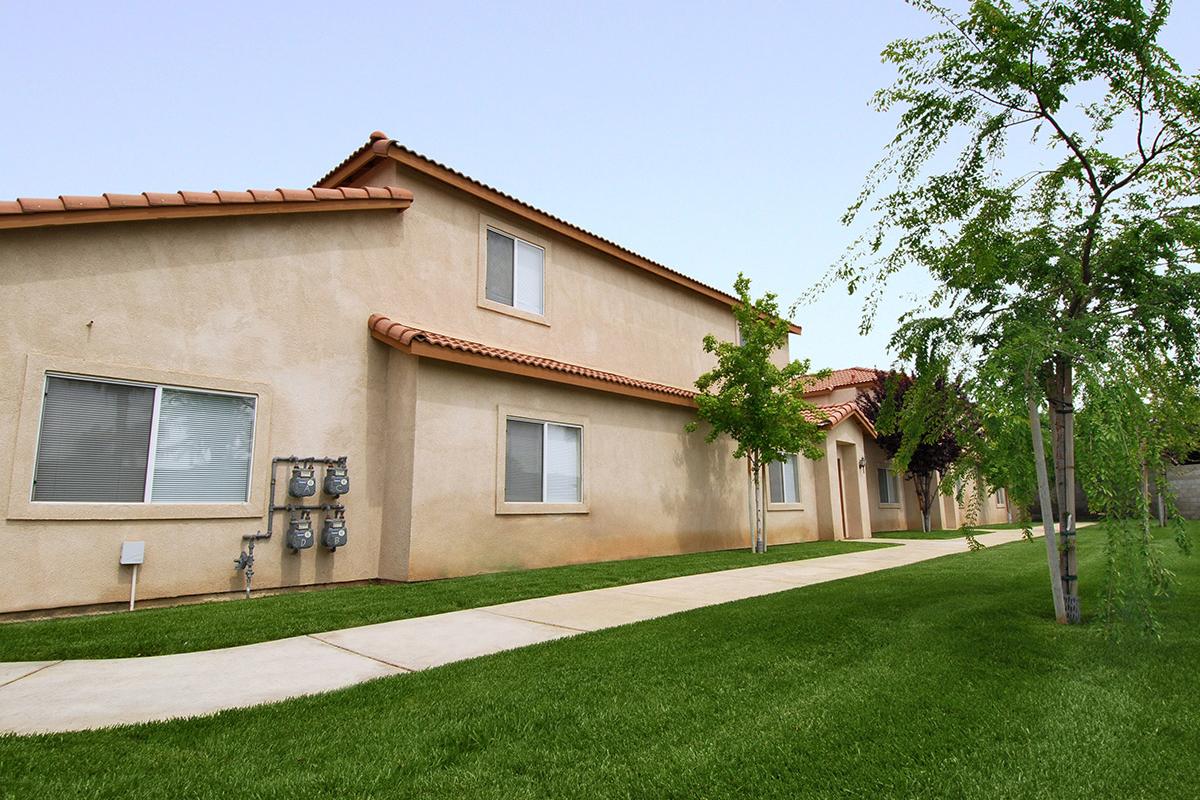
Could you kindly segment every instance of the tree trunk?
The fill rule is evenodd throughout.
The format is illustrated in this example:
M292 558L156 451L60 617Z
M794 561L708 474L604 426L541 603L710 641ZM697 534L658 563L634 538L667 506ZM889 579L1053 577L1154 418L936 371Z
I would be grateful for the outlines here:
M1042 519L1044 530L1053 602L1056 619L1059 623L1067 623L1064 594L1060 571L1060 563L1054 528L1053 514L1047 469L1045 463L1045 454L1040 415L1037 404L1032 395L1027 399L1027 403Z
M1074 408L1073 365L1068 357L1060 355L1055 357L1055 367L1048 393L1054 429L1055 480L1059 504L1059 532L1063 542L1060 552L1060 569L1068 623L1081 622L1081 614L1078 590L1075 513L1074 436L1073 424Z
M756 498L753 476L753 472L752 459L747 455L747 488L749 533L751 537L751 550L755 553L756 531Z
M931 529L931 508L932 504L931 491L931 482L932 476L929 474L924 474L918 477L917 486L917 493L919 506L922 516L922 526L923 532L928 533Z
M754 488L754 500L755 514L753 534L753 552L758 553L765 552L764 517L762 497L761 466L757 459L751 458L751 465Z
M768 506L769 481L765 480L767 476L764 474L760 496L762 504L764 510L762 524L760 553L765 553L767 550L767 518L766 509ZM766 473L766 468L760 468L760 473Z

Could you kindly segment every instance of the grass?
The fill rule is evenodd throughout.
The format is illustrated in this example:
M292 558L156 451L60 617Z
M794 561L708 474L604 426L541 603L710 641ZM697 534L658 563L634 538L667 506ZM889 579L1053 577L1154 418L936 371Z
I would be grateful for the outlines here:
M76 734L0 739L0 796L27 798L454 798L1054 798L1193 798L1200 781L1200 672L1200 559L1165 549L1167 565L1178 574L1177 596L1161 604L1162 639L1105 640L1092 625L1065 627L1051 621L1043 542L1021 542L687 613L360 685L336 693L204 718ZM1102 559L1099 535L1079 533L1084 610L1095 609Z
M771 546L763 556L742 549L585 564L406 584L383 584L254 597L251 601L235 600L97 615L0 624L0 661L107 658L178 653L232 646L551 595L719 570L832 555L887 545L856 542L826 541Z
M940 540L962 538L964 534L960 529L950 529L946 530L936 530L925 532L918 530L910 530L879 532L872 532L872 539L907 539L930 540Z

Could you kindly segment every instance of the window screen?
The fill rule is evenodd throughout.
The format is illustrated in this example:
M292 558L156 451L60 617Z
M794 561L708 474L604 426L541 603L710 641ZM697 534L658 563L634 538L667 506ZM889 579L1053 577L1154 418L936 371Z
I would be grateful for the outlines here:
M158 420L151 499L155 502L244 502L248 499L255 407L254 398L168 389L163 389Z
M510 306L514 304L514 249L515 241L509 237L489 229L487 235L486 270L487 270L485 295L487 299Z
M508 419L506 441L505 502L542 502L543 432L542 423Z
M486 273L485 297L489 300L540 315L544 313L544 249L538 246L489 228L487 232Z
M52 376L47 376L32 495L34 501L81 502L142 502L144 497L150 433L155 391L149 387Z

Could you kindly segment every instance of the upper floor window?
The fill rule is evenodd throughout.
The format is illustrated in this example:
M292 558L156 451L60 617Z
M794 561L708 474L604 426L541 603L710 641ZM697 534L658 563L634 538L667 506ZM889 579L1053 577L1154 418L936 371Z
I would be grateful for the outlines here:
M898 476L890 469L881 467L877 469L877 473L879 492L879 500L880 504L897 504L901 503Z
M791 454L783 461L771 462L768 466L769 497L771 503L797 504L801 502L799 461L797 455Z
M248 501L256 407L256 397L151 384L133 383L51 374L46 377L32 492L33 501L49 502L242 503Z
M998 488L995 494L996 504L1000 508L1006 507L1007 501L1006 490L1003 488Z
M545 252L543 248L519 238L488 227L486 249L486 279L485 296L488 300L536 315L544 315L544 270Z

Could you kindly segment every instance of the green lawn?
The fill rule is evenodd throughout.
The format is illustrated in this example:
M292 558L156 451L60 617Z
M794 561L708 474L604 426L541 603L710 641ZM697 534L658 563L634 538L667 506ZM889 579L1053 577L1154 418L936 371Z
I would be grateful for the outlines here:
M249 601L237 600L80 617L0 624L0 661L104 658L175 653L231 646L545 596L705 572L839 554L886 545L840 541L771 546L765 555L756 555L745 549L587 564L406 584L385 584L256 597Z
M1186 798L1200 786L1200 672L1200 557L1185 558L1167 547L1167 565L1179 575L1177 596L1161 604L1162 641L1131 636L1111 643L1092 626L1062 627L1050 620L1044 544L1016 543L613 629L357 686L337 693L199 719L66 735L0 739L0 795L16 798L472 798L1054 798ZM1085 611L1094 609L1102 557L1097 534L1080 532L1080 561Z
M965 535L961 529L925 531L913 530L878 532L872 533L872 538L879 539L907 539L940 540L961 538ZM1009 522L1011 523L998 523L993 525L975 526L971 529L976 535L999 530L1021 530L1031 523ZM1034 534L1040 532L1040 527L1038 527ZM1035 527L1040 523L1032 523Z
M872 532L872 539L908 539L931 540L940 540L962 538L964 534L961 530L955 529L935 530L928 532L917 530L910 530L879 532Z

